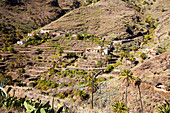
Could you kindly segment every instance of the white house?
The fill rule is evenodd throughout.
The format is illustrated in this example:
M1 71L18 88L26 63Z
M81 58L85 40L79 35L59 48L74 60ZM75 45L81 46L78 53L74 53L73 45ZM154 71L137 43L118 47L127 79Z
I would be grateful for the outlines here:
M29 38L30 37L34 35L33 33L28 33Z
M17 41L17 44L22 45L27 41Z
M114 72L120 72L122 70L118 69L114 69Z
M78 35L74 34L73 33L72 37L76 37Z
M96 47L88 48L85 49L86 53L98 53L101 48L100 46Z
M100 40L105 40L105 38L101 38Z
M152 48L153 49L145 49L145 52L156 55L157 54L157 50Z
M108 55L109 52L107 48L105 48L102 53L102 55Z
M64 34L66 32L64 31L60 31L61 34Z
M113 44L122 44L122 41L120 40L116 41L118 40L114 41L113 40Z
M53 32L52 35L55 36L60 36L62 34L59 32Z
M100 53L98 52L102 49L103 50L102 55L108 55L109 53L109 52L108 48L104 47L103 48L100 46L97 47L87 48L85 50L86 53Z
M43 29L39 32L42 34L49 33L51 31L47 30L43 30Z

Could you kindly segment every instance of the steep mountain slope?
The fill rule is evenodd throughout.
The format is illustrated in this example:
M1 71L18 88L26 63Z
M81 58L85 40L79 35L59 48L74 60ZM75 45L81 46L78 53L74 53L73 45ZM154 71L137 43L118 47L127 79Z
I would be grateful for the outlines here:
M159 20L159 24L156 30L155 31L155 37L158 39L159 43L163 42L167 42L165 41L169 40L170 36L170 7L169 9L170 5L170 1L168 0L157 0L154 5L152 5L150 6L150 10L147 10L146 15L152 15L152 17L157 18Z
M25 34L45 25L51 22L52 21L57 19L66 13L66 12L78 7L81 5L79 1L75 0L69 0L65 1L57 0L1 0L0 3L0 38L1 36L0 43L1 41L5 47L5 45L8 46L12 44L12 43L16 43L16 41L21 39L24 35Z
M40 26L42 26L56 19L62 15L62 10L59 6L58 2L55 0L36 0L30 1L32 0L22 1L23 0L19 1L15 0L16 1L5 0L7 1L1 1L0 4L1 5L0 10L0 15L1 19L0 20L1 24L1 28L7 26L10 26L6 28L14 28L11 30L21 30L24 32L29 32L33 29L37 28Z
M86 7L82 7L72 11L65 15L61 18L55 21L44 27L42 28L47 29L58 29L70 31L77 32L81 31L91 33L100 36L116 37L116 35L119 39L124 38L128 38L137 36L142 35L142 34L147 32L147 30L145 26L145 23L142 24L138 23L143 21L143 16L134 9L132 8L127 7L126 3L120 0L102 0L94 4L92 4Z

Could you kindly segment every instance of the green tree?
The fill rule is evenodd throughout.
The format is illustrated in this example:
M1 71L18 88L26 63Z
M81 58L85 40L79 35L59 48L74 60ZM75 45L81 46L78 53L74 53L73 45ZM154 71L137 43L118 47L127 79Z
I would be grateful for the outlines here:
M115 102L113 106L112 105L112 110L116 113L127 113L128 111L128 109L123 102Z
M145 53L141 53L140 56L144 61L147 57Z
M68 58L77 57L76 54L77 53L68 53L67 56Z
M79 90L77 94L80 98L81 100L85 100L89 98L89 95L82 90Z
M135 77L132 72L128 69L123 69L125 70L121 71L121 75L119 75L119 80L122 79L123 79L123 83L124 82L126 86L125 99L125 104L127 107L127 89L130 84L132 84L135 79Z
M137 59L133 56L132 55L129 59L131 62L131 64L135 62L136 60Z
M108 65L109 64L109 60L112 59L112 55L110 54L106 56L104 60L104 62L108 63L106 64Z
M158 112L161 113L170 113L170 105L166 100L166 104L162 104L160 107L156 107Z
M107 72L111 72L114 68L113 65L109 65L106 70Z
M76 39L79 40L83 40L84 37L80 34L77 34Z
M46 38L49 38L49 33L47 31L45 34Z
M14 53L15 51L13 47L9 47L8 50L9 52Z
M59 47L59 55L61 56L63 52L63 48L61 47Z
M129 52L128 51L124 51L123 56L124 57L126 61L126 66L127 64L127 59L129 56Z
M143 113L143 109L142 100L141 96L140 85L142 81L138 76L137 79L135 81L135 86L139 87L138 88L140 98L141 108L142 113Z
M136 45L132 47L132 49L134 52L135 53L138 49L138 47Z
M4 46L1 50L3 52L7 50L8 49Z

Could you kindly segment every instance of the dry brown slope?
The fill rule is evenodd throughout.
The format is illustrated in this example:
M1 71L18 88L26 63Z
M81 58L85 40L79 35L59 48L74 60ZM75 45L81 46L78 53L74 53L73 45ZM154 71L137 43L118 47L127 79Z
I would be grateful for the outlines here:
M68 0L64 1L60 0L2 0L0 2L0 32L2 28L4 28L9 29L13 31L16 30L21 30L21 32L29 32L33 30L43 26L51 22L52 21L57 19L68 11L73 9L79 7L79 2L73 2L76 0ZM67 9L63 9L67 6L68 7Z
M159 21L159 24L156 30L155 31L155 36L161 44L163 40L164 41L169 41L169 45L170 43L170 41L167 39L170 39L170 36L168 34L170 31L170 1L168 0L156 0L156 2L154 3L155 4L150 6L150 10L147 10L145 15L150 15L156 19L160 20Z
M0 18L1 16L0 22L3 22L6 26L10 26L7 28L14 30L16 29L17 30L19 29L27 31L31 31L31 30L44 25L58 18L62 14L62 10L59 6L58 2L55 0L34 0L32 1L28 0L27 2L22 0L20 1L15 0L15 2L7 2L1 1L0 4L1 5L0 10ZM4 25L3 27L5 27Z
M135 69L133 70L135 75L140 76L138 77L142 78L143 82L145 82L153 86L155 86L159 83L160 83L165 86L164 90L169 91L170 89L170 80L169 82L170 76L169 78L170 74L170 51L168 51L166 52L146 61Z
M45 29L53 29L72 30L78 32L82 31L94 34L100 36L107 36L112 37L117 36L121 38L125 38L136 35L140 32L144 33L146 30L144 26L145 25L140 25L135 22L135 20L136 16L140 15L132 8L127 8L126 3L120 0L101 0L101 1L86 7L82 7L72 11L65 15L59 19L43 27Z

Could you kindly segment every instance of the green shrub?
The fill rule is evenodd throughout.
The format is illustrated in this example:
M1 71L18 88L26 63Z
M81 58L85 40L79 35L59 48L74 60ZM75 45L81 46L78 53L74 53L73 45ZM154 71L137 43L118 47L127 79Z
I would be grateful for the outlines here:
M82 58L83 59L87 59L84 54Z
M19 75L23 75L21 74L25 73L25 69L23 68L19 68L21 69L18 69L17 74Z
M4 47L0 50L3 52L7 50L7 49L8 48Z
M119 65L115 63L114 65L113 63L113 67L117 67Z
M145 53L141 53L140 56L144 61L147 57Z
M166 11L162 8L161 11L162 12Z
M19 59L23 57L21 56L23 55L19 54L17 56Z
M42 62L45 62L45 60L44 58Z
M15 51L13 47L9 47L8 50L9 52L14 53Z
M54 68L50 68L48 74L51 75L55 74L56 70Z
M79 90L77 93L77 94L80 98L82 100L87 100L89 98L89 94L85 93L83 90Z
M162 104L162 105L158 107L157 105L156 107L158 112L161 113L169 113L170 111L170 104L167 102L166 104Z
M45 85L41 87L41 90L45 91L48 90L48 86Z
M66 96L62 93L61 93L57 96L61 99L64 99Z
M109 75L109 79L112 79L114 77L110 76Z
M50 63L50 60L47 60L47 63Z
M37 56L37 59L41 59L43 57Z
M162 54L162 53L166 52L166 48L164 46L163 48L159 48L158 51L158 53Z
M51 88L55 88L59 86L60 85L53 82L51 82Z
M77 57L76 54L77 53L68 53L67 56L68 58Z
M124 113L128 112L128 108L126 106L123 102L115 102L113 106L112 104L112 110L116 113Z
M82 35L78 34L77 33L76 39L78 40L82 40L84 37Z
M73 62L72 58L71 61L70 59L68 63L72 63Z
M150 35L146 35L145 38L146 40L150 40Z
M132 47L132 49L134 52L138 50L138 47L136 45Z
M45 91L46 90L48 90L50 88L55 88L59 86L60 85L51 81L42 80L38 80L37 82L36 80L36 86L34 87Z
M71 101L74 102L77 100L73 98L72 97Z
M66 68L66 64L62 64L62 67L65 68Z
M113 65L109 65L106 70L107 72L111 72L114 68Z
M30 87L35 87L35 83L33 82L31 82L27 85Z

